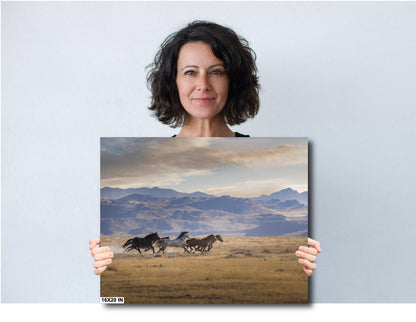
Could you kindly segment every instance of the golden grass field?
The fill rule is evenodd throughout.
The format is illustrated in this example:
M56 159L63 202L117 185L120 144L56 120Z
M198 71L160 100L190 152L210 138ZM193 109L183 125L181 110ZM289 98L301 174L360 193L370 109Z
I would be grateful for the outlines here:
M222 303L226 304L235 303L308 303L308 279L297 259L295 253L299 245L307 245L307 237L223 237L224 243L216 241L213 248L207 253L186 254L183 249L167 248L166 254L152 254L151 250L140 255L136 250L126 253L121 247L128 238L101 237L101 246L109 246L115 255L112 263L101 276L101 297L124 297L125 303Z

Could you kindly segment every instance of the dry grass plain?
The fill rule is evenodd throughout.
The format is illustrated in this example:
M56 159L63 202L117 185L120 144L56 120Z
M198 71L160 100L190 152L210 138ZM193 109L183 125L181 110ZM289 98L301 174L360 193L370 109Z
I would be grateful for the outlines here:
M135 250L127 253L120 247L129 238L101 237L102 246L109 246L115 254L112 263L101 276L101 296L118 297L124 297L126 303L219 303L223 304L242 303L308 303L308 279L297 259L295 252L300 245L307 245L307 237L223 237L224 243L216 241L210 252L202 254L187 254L181 249L168 248L165 254L153 254L149 251L141 255Z

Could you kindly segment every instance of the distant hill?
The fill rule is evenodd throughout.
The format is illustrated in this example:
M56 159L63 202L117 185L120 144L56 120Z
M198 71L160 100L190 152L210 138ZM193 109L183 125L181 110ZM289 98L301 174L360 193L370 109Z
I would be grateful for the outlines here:
M192 207L201 210L220 210L240 214L244 214L256 212L260 211L258 203L249 199L245 198L237 198L226 196L223 196L215 198L193 202L188 205Z
M114 188L102 188L101 193L101 234L115 236L142 235L157 231L161 235L168 235L173 236L184 230L190 231L192 236L213 233L220 233L224 235L237 235L268 236L297 234L301 231L307 231L308 206L295 199L282 200L294 196L299 197L300 194L293 190L256 198L239 198L227 196L218 197L198 192L189 194L175 191L171 189L149 188L122 189ZM279 195L282 199L274 198Z
M116 200L129 195L135 194L142 195L146 195L159 198L179 198L188 196L191 197L200 197L213 198L217 196L215 196L203 193L202 192L186 193L179 192L172 189L162 189L157 187L149 188L145 187L141 188L129 188L125 189L108 187L103 187L105 188L101 188L101 199L112 200Z
M301 209L308 210L307 205L303 204L296 200L291 200L281 201L277 199L273 199L269 200L258 200L257 203L263 205L263 206L268 208L277 210L290 209Z
M262 195L259 197L255 199L260 200L272 200L276 199L282 201L292 200L296 200L299 202L303 204L308 205L308 191L307 191L300 193L290 188L287 188L274 193L273 193L269 195Z

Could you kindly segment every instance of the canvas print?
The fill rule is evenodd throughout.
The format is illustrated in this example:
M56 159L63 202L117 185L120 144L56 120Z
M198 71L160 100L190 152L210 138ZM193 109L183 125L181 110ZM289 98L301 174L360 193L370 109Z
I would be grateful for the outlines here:
M308 279L295 253L299 246L307 245L308 227L308 142L306 138L101 138L101 245L110 247L114 254L113 261L101 275L101 298L123 298L124 303L242 303L308 303Z

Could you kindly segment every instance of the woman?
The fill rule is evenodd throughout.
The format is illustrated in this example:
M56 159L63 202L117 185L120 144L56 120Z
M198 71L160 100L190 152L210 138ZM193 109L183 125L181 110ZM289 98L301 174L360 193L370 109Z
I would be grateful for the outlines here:
M253 118L257 113L259 108L259 86L254 52L249 46L247 41L237 35L230 29L214 23L199 21L195 21L179 31L171 35L165 40L156 56L147 80L152 92L152 102L149 108L158 120L172 127L182 127L176 137L238 137L247 136L231 130L229 126L241 124L249 118ZM306 274L310 276L316 267L315 261L317 253L321 251L319 242L308 238L308 246L300 246L296 254ZM111 262L113 254L108 247L95 247L101 243L99 238L90 239L90 249L94 258L95 274L100 275Z

